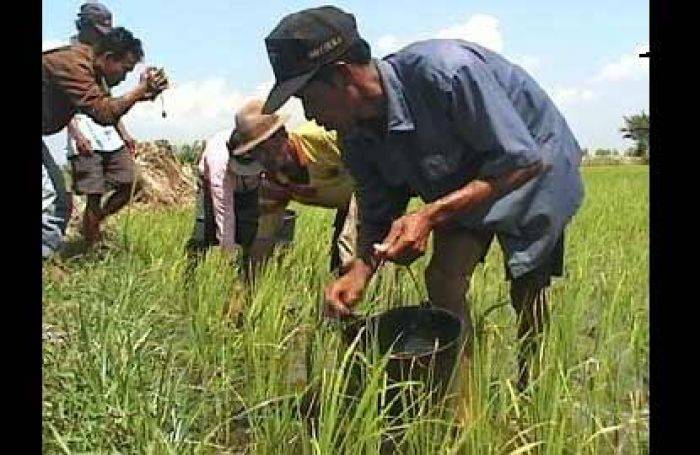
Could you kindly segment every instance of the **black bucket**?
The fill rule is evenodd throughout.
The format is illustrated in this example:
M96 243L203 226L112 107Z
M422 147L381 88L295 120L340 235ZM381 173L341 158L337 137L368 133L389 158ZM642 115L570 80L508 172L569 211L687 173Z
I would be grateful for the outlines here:
M353 342L359 334L358 348L367 352L377 346L380 355L390 354L386 370L389 381L401 382L410 380L420 381L437 397L443 396L454 371L461 347L462 323L458 317L446 310L426 304L398 307L376 315L354 321L345 327L343 337L348 344ZM393 408L390 414L397 415L401 406Z

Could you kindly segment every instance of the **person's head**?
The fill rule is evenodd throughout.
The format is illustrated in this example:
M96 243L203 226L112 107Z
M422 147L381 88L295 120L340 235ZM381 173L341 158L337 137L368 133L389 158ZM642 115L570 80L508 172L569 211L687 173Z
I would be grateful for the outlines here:
M265 112L274 112L292 96L298 97L302 102L306 116L314 119L325 128L337 130L341 134L348 132L361 120L371 118L377 114L377 103L383 92L379 77L371 61L371 49L358 33L354 16L335 7L328 6L306 10L286 16L268 36L265 40L269 58L277 81L266 101Z
M112 29L112 14L105 6L99 3L90 2L82 5L78 13L78 17L75 23L78 34L78 41L88 44L93 45L103 36Z
M267 172L275 174L280 173L288 177L298 174L300 166L294 158L294 152L286 129L283 125L267 139L250 150L249 156L261 164Z
M236 126L228 144L231 155L229 168L238 175L252 175L263 171L276 172L283 170L289 165L291 154L288 136L284 124L288 119L288 115L263 114L263 103L259 100L251 100L243 105L237 112L235 118Z
M103 36L96 44L94 48L95 52L96 66L110 87L117 85L125 79L127 74L133 70L136 65L144 58L144 52L142 46L141 41L133 36L131 32L122 27L116 27Z

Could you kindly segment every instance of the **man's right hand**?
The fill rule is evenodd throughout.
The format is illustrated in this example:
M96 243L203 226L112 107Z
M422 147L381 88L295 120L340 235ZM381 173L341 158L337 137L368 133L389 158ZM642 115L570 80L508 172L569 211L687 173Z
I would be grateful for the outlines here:
M140 80L140 85L142 85L144 90L144 94L141 100L153 100L163 91L168 88L168 80L163 70L158 70L153 67L147 67L141 75Z
M77 151L79 155L84 156L89 156L93 153L91 144L89 140L83 136L79 136L75 138Z
M352 264L348 272L338 279L332 282L325 290L325 296L326 304L323 312L329 317L344 317L352 315L352 307L359 301L370 278L373 272L371 268L361 260L356 259Z

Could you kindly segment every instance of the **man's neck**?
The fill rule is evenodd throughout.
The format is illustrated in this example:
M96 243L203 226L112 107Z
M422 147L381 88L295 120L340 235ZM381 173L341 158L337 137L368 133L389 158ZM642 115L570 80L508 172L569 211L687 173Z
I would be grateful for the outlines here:
M304 147L298 137L292 133L289 133L288 140L290 147L288 148L290 156L294 164L285 168L281 171L289 181L299 184L308 183L309 178L307 168L309 161L302 147Z

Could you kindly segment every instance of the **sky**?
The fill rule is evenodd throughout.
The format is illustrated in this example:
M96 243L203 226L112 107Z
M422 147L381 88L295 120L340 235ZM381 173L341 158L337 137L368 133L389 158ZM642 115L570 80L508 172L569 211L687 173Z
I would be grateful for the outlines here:
M411 42L432 38L460 38L479 43L496 51L525 68L547 92L564 115L582 147L625 149L633 145L619 133L623 117L649 110L649 80L648 59L637 56L649 49L649 6L647 2L614 0L590 0L583 2L500 0L381 0L332 2L336 6L355 15L360 34L369 42L375 57L382 57ZM286 14L329 3L309 1L259 1L211 0L204 2L189 0L117 0L102 2L112 11L114 26L124 26L144 42L145 64L166 68L172 87L163 94L167 118L161 118L161 101L137 104L122 120L136 140L167 139L176 144L201 140L222 129L231 128L236 109L250 97L264 98L275 80L265 51L264 38ZM75 32L74 20L83 0L43 0L42 5L42 50L66 43ZM60 163L65 161L65 132L46 138L47 144ZM293 99L281 109L292 115L289 126L303 122L301 105ZM134 87L142 66L138 67L113 93L118 95Z

